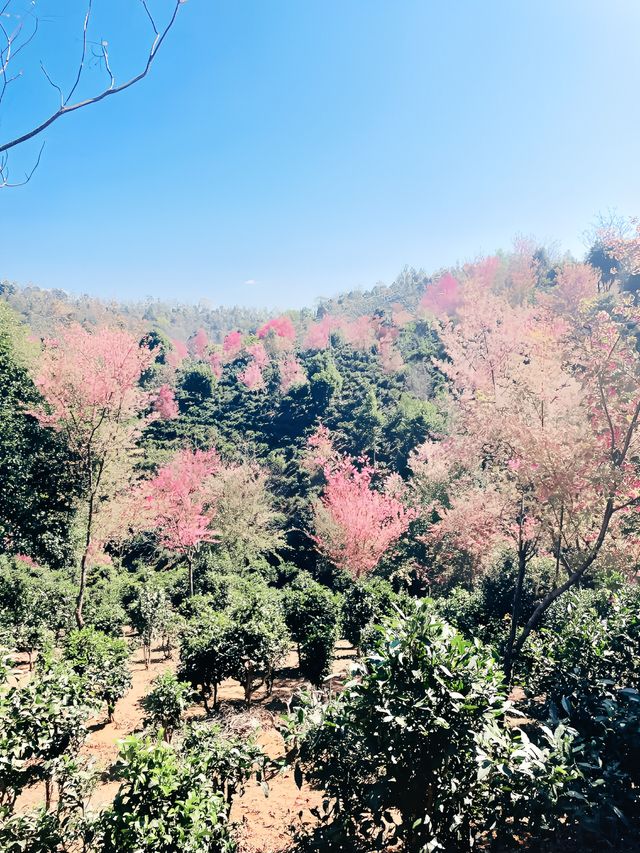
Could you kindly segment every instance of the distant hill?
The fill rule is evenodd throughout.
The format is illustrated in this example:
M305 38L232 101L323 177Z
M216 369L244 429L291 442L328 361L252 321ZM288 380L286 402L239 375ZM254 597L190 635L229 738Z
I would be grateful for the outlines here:
M5 281L0 283L0 298L4 299L16 313L20 315L37 336L46 336L59 321L73 321L92 324L116 323L133 332L141 332L153 327L174 339L185 341L200 328L204 329L212 342L219 343L229 330L252 331L276 313L265 309L237 307L210 307L203 303L189 304L152 299L133 301L107 301L86 294L76 295L57 289L47 290L34 286L23 286ZM319 300L314 308L288 312L294 320L302 321L329 314L350 318L390 311L397 306L414 311L430 278L424 271L406 267L391 285L377 285L369 290L354 290L332 298Z

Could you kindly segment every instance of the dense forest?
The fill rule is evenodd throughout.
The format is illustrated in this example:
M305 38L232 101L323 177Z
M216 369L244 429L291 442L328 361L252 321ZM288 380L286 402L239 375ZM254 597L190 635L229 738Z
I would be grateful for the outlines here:
M521 239L512 250L430 275L407 268L393 284L322 301L312 309L282 313L148 302L119 304L3 283L0 292L0 677L0 850L104 853L309 850L414 851L635 849L640 815L640 596L636 580L640 555L640 382L640 232L599 231L583 263ZM291 780L313 805L281 844L253 840L244 808L253 787L276 804ZM119 755L101 763L93 747L100 725L108 732L146 672L140 723L120 730ZM266 747L265 725L280 747Z

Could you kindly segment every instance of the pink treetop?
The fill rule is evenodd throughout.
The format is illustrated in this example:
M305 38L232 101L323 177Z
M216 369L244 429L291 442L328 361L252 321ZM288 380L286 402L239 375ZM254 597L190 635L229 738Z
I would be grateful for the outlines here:
M295 341L296 335L295 329L291 320L288 316L283 315L277 318L270 319L259 328L257 332L257 336L262 339L268 336L269 332L273 332L277 337L283 338L291 342Z
M35 381L47 405L33 413L43 425L65 430L83 488L81 500L84 510L81 517L85 527L76 612L77 623L81 628L88 562L97 545L93 539L100 524L100 516L108 515L110 506L119 493L126 491L133 477L133 459L135 439L143 423L143 413L148 406L149 396L140 386L141 376L153 361L153 354L125 331L102 327L90 333L77 323L62 331L57 339L45 342Z
M377 319L367 315L363 315L351 321L343 323L341 328L345 339L354 349L366 351L370 349L375 345L378 323Z
M196 359L204 359L209 343L208 337L204 329L201 327L189 341L189 347L192 354Z
M322 497L314 506L315 534L312 538L321 554L337 567L347 570L356 578L368 573L374 569L381 559L406 530L414 515L395 495L372 488L373 468L364 462L359 470L350 458L343 458L338 464L325 466L326 485ZM394 492L398 486L394 481Z
M329 343L331 333L341 327L341 323L339 319L330 315L326 315L320 320L311 324L308 328L304 343L304 348L321 350L326 349Z
M172 348L167 354L166 357L167 364L174 370L178 369L183 361L188 357L188 349L185 343L179 340L171 340Z
M226 335L223 341L223 351L226 361L233 361L239 354L243 347L243 336L240 331L233 331Z
M221 352L216 349L211 352L208 359L210 365L213 372L217 379L221 378L223 371L223 356Z
M216 509L208 501L210 481L220 467L219 455L214 451L187 450L178 451L170 462L159 469L155 476L142 485L148 516L148 524L156 531L163 546L182 555L189 556L198 549L201 544L215 541L216 535L212 527Z
M45 342L35 383L46 401L49 411L41 409L34 413L43 425L57 427L66 426L74 451L83 452L86 442L93 440L94 446L99 437L96 433L109 425L122 424L138 416L146 405L148 395L139 386L140 376L153 360L151 352L127 332L103 327L91 333L77 323L62 331L59 337Z
M255 359L252 359L238 377L243 384L251 391L255 391L262 390L265 386L265 380L261 369Z
M247 353L252 357L256 364L261 370L265 368L269 362L269 357L263 343L260 341L246 347Z
M615 310L597 310L593 276L582 268L568 267L560 272L558 291L533 303L520 301L521 280L512 294L508 275L503 293L487 288L487 279L473 268L468 271L454 321L444 321L440 333L449 359L438 366L451 380L455 404L451 436L441 444L427 442L412 460L416 484L430 513L435 508L442 519L431 527L428 538L468 551L479 563L490 560L493 546L509 543L517 547L520 576L531 556L540 553L554 555L565 579L542 600L513 647L516 653L554 599L577 582L608 549L608 541L624 542L618 534L640 504L640 482L634 461L640 449L638 426L640 415L640 358L632 330L639 325L640 313L626 298L618 299Z
M306 374L302 365L296 357L292 355L286 355L279 364L280 380L280 389L283 393L287 393L291 388L306 384L307 380Z
M435 282L428 284L420 303L420 309L440 317L454 314L459 302L459 281L448 272Z
M166 420L171 420L179 417L179 408L172 388L168 384L164 384L158 389L158 393L154 405L154 409L161 419Z

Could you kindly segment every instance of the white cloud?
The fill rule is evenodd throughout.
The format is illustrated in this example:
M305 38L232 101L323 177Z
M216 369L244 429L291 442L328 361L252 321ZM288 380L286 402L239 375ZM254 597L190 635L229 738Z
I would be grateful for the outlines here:
M257 281L254 279L249 279L244 282L245 285L253 285L257 284Z

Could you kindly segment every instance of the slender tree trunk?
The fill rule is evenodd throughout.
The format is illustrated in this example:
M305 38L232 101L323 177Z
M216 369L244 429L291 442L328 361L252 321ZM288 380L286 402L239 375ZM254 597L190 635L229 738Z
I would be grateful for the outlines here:
M191 556L187 555L188 570L189 578L189 593L190 597L194 597L194 582L193 561Z
M504 663L504 668L507 684L511 684L514 655L514 644L516 635L518 620L520 616L523 586L526 569L527 557L525 546L521 543L518 550L518 571L512 607L511 622L509 636L505 652Z
M90 486L91 490L89 496L87 526L84 549L80 564L80 575L78 593L76 601L75 617L78 629L84 628L83 610L86 586L88 557L92 539L92 527L94 511L94 497L93 486L92 482Z
M598 556L604 542L614 510L613 498L609 498L606 504L598 536L590 553L575 571L571 573L564 583L548 593L538 606L524 627L514 647L513 654L513 661L518 656L531 632L539 625L544 615L551 605L565 592L579 582Z
M76 601L75 616L77 627L81 630L84 626L83 610L86 586L87 566L87 550L84 551L80 565L80 576L78 592Z

